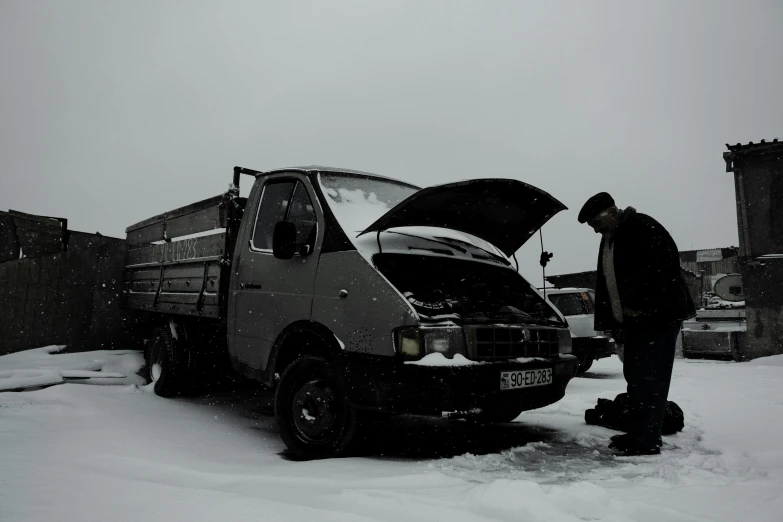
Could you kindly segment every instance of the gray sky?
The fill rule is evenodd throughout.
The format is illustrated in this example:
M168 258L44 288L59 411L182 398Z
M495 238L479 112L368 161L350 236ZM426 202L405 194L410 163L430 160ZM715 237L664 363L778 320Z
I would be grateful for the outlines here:
M783 1L598 2L446 1L215 2L179 1L0 1L0 208L69 218L70 228L122 237L126 226L151 215L223 192L235 164L262 170L293 165L321 164L365 170L424 185L478 177L511 177L545 189L570 207L544 227L546 249L556 252L548 274L594 269L599 237L576 222L577 212L587 197L603 189L612 193L620 206L631 205L663 222L682 249L738 245L732 178L721 159L725 144L783 137ZM532 241L519 252L523 273L535 282L540 276L537 241Z

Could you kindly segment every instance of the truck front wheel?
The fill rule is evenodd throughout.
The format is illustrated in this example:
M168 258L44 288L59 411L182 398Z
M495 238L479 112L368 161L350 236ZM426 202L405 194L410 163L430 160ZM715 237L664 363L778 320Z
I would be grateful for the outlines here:
M311 459L337 457L346 452L357 430L357 413L349 403L345 386L338 370L332 362L320 357L304 356L295 360L284 372L278 384L275 396L275 416L282 440L292 452L301 457Z

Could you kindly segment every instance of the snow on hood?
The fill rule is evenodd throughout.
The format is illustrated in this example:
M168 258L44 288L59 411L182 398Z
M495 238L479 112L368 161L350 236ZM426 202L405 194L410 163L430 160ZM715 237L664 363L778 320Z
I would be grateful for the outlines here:
M353 240L356 247L368 260L377 253L388 253L445 256L472 261L486 262L497 265L511 266L511 261L502 251L490 243L480 238L467 233L449 229L422 226L412 227L398 227L382 231L380 234L365 234Z

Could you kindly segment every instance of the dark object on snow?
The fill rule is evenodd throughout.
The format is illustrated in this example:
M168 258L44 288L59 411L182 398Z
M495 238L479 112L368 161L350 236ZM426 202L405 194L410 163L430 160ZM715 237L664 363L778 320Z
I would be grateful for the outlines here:
M662 444L645 445L641 445L629 434L614 435L608 448L619 452L618 456L643 456L656 455L660 454L660 449Z
M597 425L620 431L626 432L633 419L633 415L631 411L627 393L620 393L614 400L599 398L596 407L585 411L585 420L587 424ZM664 418L661 430L662 435L670 435L680 431L684 428L684 415L682 410L674 401L667 401L664 413Z

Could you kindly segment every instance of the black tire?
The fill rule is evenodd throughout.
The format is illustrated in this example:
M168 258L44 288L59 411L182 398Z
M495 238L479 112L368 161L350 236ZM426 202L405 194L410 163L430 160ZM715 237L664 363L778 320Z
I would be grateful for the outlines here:
M275 416L281 437L288 448L300 458L315 459L338 457L346 453L357 431L358 426L357 413L350 404L342 377L335 365L322 357L302 356L288 366L278 384L275 396Z
M146 351L146 363L149 381L154 383L154 392L161 397L173 397L181 394L185 391L185 387L188 371L188 364L187 353L181 349L180 343L173 337L170 326L165 326L155 329Z
M593 356L586 355L583 357L578 359L578 363L577 376L581 376L589 370L592 365L594 361Z

